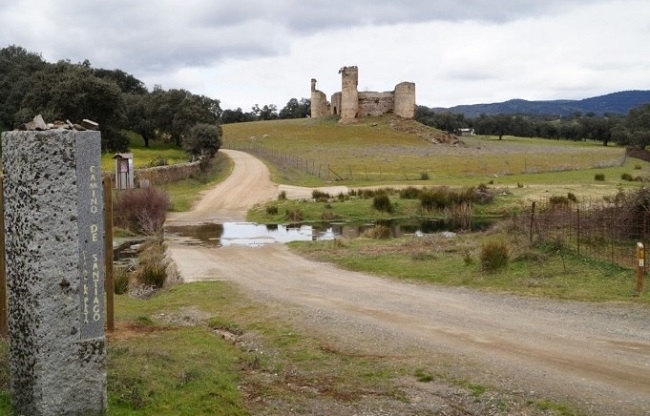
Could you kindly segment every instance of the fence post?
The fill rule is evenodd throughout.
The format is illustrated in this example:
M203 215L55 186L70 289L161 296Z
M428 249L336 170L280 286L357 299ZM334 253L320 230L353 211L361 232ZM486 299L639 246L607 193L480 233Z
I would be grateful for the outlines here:
M536 203L534 200L532 203L530 219L530 226L529 239L531 246L533 243L533 232L534 220Z
M580 233L581 229L580 216L580 208L577 208L576 212L577 214L576 235L577 253L580 254Z
M645 250L644 245L641 241L637 243L636 251L638 264L637 263L636 284L636 294L640 295L643 290L644 281L645 261Z

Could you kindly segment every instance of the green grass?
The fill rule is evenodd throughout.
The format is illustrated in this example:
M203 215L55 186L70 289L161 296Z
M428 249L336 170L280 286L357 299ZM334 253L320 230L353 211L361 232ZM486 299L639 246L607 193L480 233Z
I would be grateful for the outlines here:
M244 415L248 414L244 407L243 400L237 386L238 378L236 362L240 352L222 341L202 327L164 329L156 328L129 340L109 343L109 375L108 379L109 401L109 415L155 414L160 415L185 415L190 416L199 414L222 415Z
M168 164L184 163L188 161L187 153L182 148L178 147L171 143L166 143L158 141L150 141L150 148L145 148L143 140L140 135L130 132L125 132L129 140L129 153L133 153L133 161L135 169L149 167L151 163L161 159L166 160ZM106 172L114 171L115 167L114 153L104 153L101 158L102 170Z
M226 415L247 415L244 402L238 387L240 379L238 360L242 359L242 351L218 338L207 325L199 323L195 326L180 326L161 320L163 316L174 316L180 322L188 319L195 311L206 318L218 313L221 307L234 305L227 297L232 292L221 284L178 285L147 301L132 298L124 295L116 297L116 314L117 328L114 337L109 338L109 367L108 371L109 415L190 415L203 414Z
M508 241L511 254L508 266L488 273L481 270L479 257L482 242L494 239L495 235L491 233L464 233L449 239L440 235L430 235L422 237L409 236L386 240L378 240L362 238L340 241L335 244L331 241L290 243L290 247L297 252L316 260L332 262L346 269L366 272L398 279L418 281L447 286L459 286L491 291L507 292L521 295L596 302L628 302L650 305L650 295L647 291L638 297L634 296L633 270L579 256L569 251L561 253L528 247L525 237L509 234L501 236Z
M291 222L286 213L295 210L300 210L303 214L303 222L312 222L338 220L351 221L367 221L398 218L409 218L418 215L419 200L402 200L397 197L392 198L396 210L391 213L382 212L373 208L373 199L352 198L341 202L334 197L330 202L311 202L304 200L294 200L274 201L264 204L255 206L247 213L247 219L254 222L267 224ZM277 214L269 214L266 209L270 206L277 207Z
M413 199L401 198L396 188L386 188L382 190L390 197L392 212L381 211L375 208L372 197L364 197L352 189L353 193L358 194L330 195L327 199L314 201L313 198L298 200L279 199L254 206L247 212L247 221L263 224L276 224L293 222L288 213L298 210L302 213L302 222L330 222L335 221L358 222L371 222L379 220L406 219L438 219L445 218L446 214L440 211L429 211L423 210L419 199ZM472 208L474 217L498 217L512 213L516 206L523 207L521 199L514 200L510 193L502 189L487 187L495 196L494 202L485 204L473 204ZM452 191L464 191L468 188L448 189Z
M275 182L309 186L316 186L333 182L354 186L391 183L428 184L442 184L464 186L492 180L495 184L512 185L521 182L529 184L570 183L593 183L595 167L616 164L623 158L624 149L595 142L576 142L506 136L502 141L492 137L464 137L462 146L432 144L416 135L440 133L421 125L411 124L399 131L391 127L394 117L385 116L364 120L354 125L342 125L331 119L322 120L302 119L229 124L224 126L224 142L227 147L246 149L256 148L270 166ZM631 170L615 167L597 168L606 174L607 184L618 183L623 172ZM298 166L293 166L286 162L288 158L297 162ZM646 175L650 170L647 163L642 162ZM321 173L320 177L308 174L307 170ZM422 181L423 173L430 179ZM336 175L344 179L340 182Z

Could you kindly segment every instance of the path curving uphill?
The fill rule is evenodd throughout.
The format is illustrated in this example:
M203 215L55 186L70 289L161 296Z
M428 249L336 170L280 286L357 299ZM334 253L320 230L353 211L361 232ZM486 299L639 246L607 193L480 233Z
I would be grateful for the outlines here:
M591 415L650 415L650 312L648 308L589 304L476 292L471 290L410 283L342 270L332 265L313 262L292 254L284 245L276 244L254 248L230 246L217 249L185 245L172 239L168 242L169 252L184 280L189 282L222 280L233 282L253 298L270 303L291 305L305 311L310 327L329 335L334 342L344 342L360 349L373 349L380 356L387 351L417 351L424 356L452 356L456 371L493 385L573 403ZM225 151L235 162L235 168L229 179L206 193L192 212L174 215L169 219L172 224L244 220L246 209L253 204L274 198L280 188L270 182L267 168L254 157L241 152ZM309 194L311 190L291 187L293 194Z

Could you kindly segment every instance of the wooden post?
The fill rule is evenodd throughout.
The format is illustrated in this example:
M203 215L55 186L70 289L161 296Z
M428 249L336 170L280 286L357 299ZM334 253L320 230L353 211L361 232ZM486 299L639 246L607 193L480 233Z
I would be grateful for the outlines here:
M580 215L580 211L579 207L576 211L577 223L577 229L576 233L577 237L576 239L577 247L577 253L580 254L580 240L581 234L580 235L581 228Z
M7 298L6 273L5 261L4 216L3 185L3 179L0 175L0 337L6 337L8 333Z
M533 232L534 220L536 203L534 200L532 203L530 218L530 224L529 239L531 246L533 242Z
M643 242L637 242L636 252L638 264L637 263L636 282L636 290L638 296L643 290L644 283L645 261L645 251Z
M105 234L104 260L105 268L106 311L107 331L114 332L114 286L113 263L113 216L112 193L112 181L110 177L106 176L103 181L104 191L104 212Z

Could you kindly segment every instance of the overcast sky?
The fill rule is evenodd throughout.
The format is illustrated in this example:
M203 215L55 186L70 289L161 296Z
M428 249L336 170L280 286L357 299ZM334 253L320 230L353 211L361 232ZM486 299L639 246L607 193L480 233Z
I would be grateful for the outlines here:
M318 79L318 88L330 96L342 86L338 70L343 66L359 66L359 91L387 91L403 80L416 83L416 104L432 107L498 102L513 98L533 100L585 98L623 90L650 90L650 1L644 0L244 0L7 0L0 3L0 47L19 45L53 63L64 58L78 63L87 58L95 68L122 69L146 83L150 90L157 83L165 89L180 88L221 100L222 108L250 110L253 105L275 104L281 110L291 98L310 98L310 78Z

